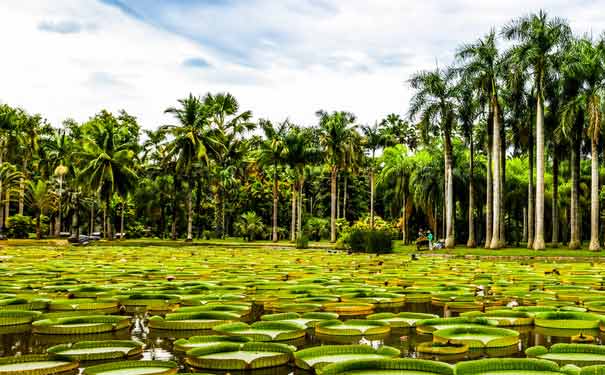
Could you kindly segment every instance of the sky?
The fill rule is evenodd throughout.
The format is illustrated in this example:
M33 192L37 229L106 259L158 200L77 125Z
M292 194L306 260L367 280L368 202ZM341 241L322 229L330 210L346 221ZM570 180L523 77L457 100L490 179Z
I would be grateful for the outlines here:
M544 9L552 15L567 18L575 33L599 35L605 28L604 0L497 1L483 0L1 0L0 5L0 30L2 50L0 54L0 102L22 107L31 113L40 113L56 127L67 117L83 122L102 109L113 111L123 109L137 117L144 128L153 129L173 121L162 111L190 93L201 96L208 92L229 92L236 96L242 109L251 109L255 117L279 122L287 118L300 125L317 124L315 113L319 109L352 111L361 124L372 124L390 113L405 115L412 91L406 81L414 72L452 64L458 45L478 39L495 27L497 31L511 19Z

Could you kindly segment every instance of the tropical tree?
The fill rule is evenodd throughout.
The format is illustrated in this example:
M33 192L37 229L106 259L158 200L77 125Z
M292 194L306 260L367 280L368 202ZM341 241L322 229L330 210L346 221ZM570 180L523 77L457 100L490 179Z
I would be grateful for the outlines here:
M480 106L478 101L473 94L473 86L466 84L467 80L460 83L458 97L458 108L457 113L460 124L461 131L469 148L469 168L468 191L469 202L468 207L468 232L467 247L472 248L476 247L474 213L475 190L474 175L474 161L475 157L473 132L474 133L475 122L479 116L480 112Z
M571 29L564 19L556 18L549 18L546 12L541 10L538 14L533 14L516 19L504 27L502 32L506 39L518 42L512 49L511 53L530 70L533 77L536 103L536 181L535 237L533 245L534 249L545 249L544 230L544 183L545 162L544 108L544 98L546 81L552 73L551 68L571 37Z
M225 202L228 191L225 187L229 182L232 175L226 173L231 162L242 160L242 156L246 151L246 143L242 138L245 133L254 129L257 125L252 122L252 111L246 111L240 112L239 103L233 95L226 93L213 94L209 93L203 97L204 107L208 114L211 127L211 135L221 147L215 147L212 156L214 160L213 177L215 200L215 228L216 236L220 238L224 237L225 223Z
M186 98L179 100L179 107L168 107L165 112L173 115L179 124L173 125L166 125L161 128L173 138L167 147L166 152L166 158L175 161L176 170L182 175L187 184L187 234L186 241L193 241L193 195L194 183L193 179L194 169L201 164L208 167L209 161L208 155L210 149L218 149L218 142L210 132L208 112L199 98L191 94Z
M424 71L414 74L409 81L412 88L416 91L411 100L409 112L410 119L419 119L419 126L423 139L427 144L431 135L440 133L443 138L445 200L444 204L445 212L445 246L452 249L455 245L454 220L453 156L452 151L452 135L456 124L455 117L455 105L456 89L454 83L454 70L437 68L432 71Z
M41 239L41 216L48 210L54 208L57 201L57 197L46 182L40 179L35 182L30 182L28 185L28 189L25 197L27 204L36 212L36 239Z
M385 145L388 139L383 128L381 123L376 123L372 126L364 125L360 127L360 128L364 137L364 147L369 150L371 156L369 172L370 176L370 227L374 229L374 211L375 189L375 181L374 181L376 165L376 158L375 154L377 150Z
M590 140L591 149L591 235L589 249L595 251L600 249L599 238L599 147L603 117L603 107L602 96L605 89L605 41L602 39L596 43L585 37L574 42L565 58L564 71L578 79L581 85L574 98L569 101L563 112L568 115L567 126L574 124L579 111L582 110L587 123L587 133Z
M488 219L487 230L491 230L490 240L486 247L496 249L504 246L503 216L503 164L502 141L501 137L502 131L501 111L498 96L497 74L499 61L498 50L496 46L496 32L492 30L489 34L473 43L463 45L459 50L457 56L463 61L462 76L463 83L468 81L476 90L481 102L488 103L489 108L488 123L488 181L492 185L487 187L488 192L487 213ZM471 98L467 95L461 103L461 106L468 105L466 101ZM468 119L462 119L463 124L466 120L465 130L468 135ZM462 110L465 116L471 114L467 108Z
M111 198L115 192L123 198L135 185L137 178L134 167L136 145L126 138L122 132L117 121L110 113L103 111L87 124L87 133L81 149L75 156L81 161L82 167L80 177L82 183L92 187L97 192L104 203L106 226L104 237L112 241L112 229L109 215Z
M413 159L409 154L407 147L401 143L397 145L385 148L381 160L382 167L378 179L378 184L385 184L390 181L395 181L395 194L400 197L401 209L402 239L404 244L407 239L407 214L406 210L408 199L409 181L414 169Z
M341 111L335 111L331 113L321 110L316 113L319 119L320 143L322 147L330 168L331 194L331 219L330 242L336 242L336 210L337 188L337 179L340 166L352 143L348 142L354 130L354 123L356 119L352 113Z
M2 234L9 213L8 210L4 210L4 206L5 200L10 200L11 193L16 192L22 178L22 173L13 165L7 162L0 163L0 186L4 189L0 192L0 206L2 209L0 213L0 234ZM1 194L3 191L5 195Z
M279 167L285 162L288 151L285 140L286 135L290 127L289 121L287 120L275 126L269 120L260 120L259 125L263 131L265 139L259 146L256 157L258 162L261 166L273 168L273 180L272 193L273 197L272 216L272 242L278 242L278 207L279 193L278 189L279 177Z

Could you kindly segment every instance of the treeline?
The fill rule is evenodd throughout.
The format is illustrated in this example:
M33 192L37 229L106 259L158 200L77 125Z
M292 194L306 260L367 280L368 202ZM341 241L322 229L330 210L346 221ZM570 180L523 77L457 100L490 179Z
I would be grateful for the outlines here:
M366 218L371 227L377 219L397 228L405 242L412 240L419 228L429 228L450 247L460 244L498 248L510 245L542 249L548 243L578 248L585 239L594 251L603 235L601 180L605 174L601 166L605 76L605 40L573 35L566 21L540 12L514 20L475 41L459 46L452 66L415 73L408 82L414 93L407 114L391 114L371 125L359 124L353 113L318 111L316 124L273 123L267 120L256 120L228 93L187 96L165 111L175 120L152 131L141 129L136 119L124 111L114 114L103 110L82 124L67 119L60 127L52 127L42 117L5 104L0 106L0 227L14 237L18 226L31 225L39 237L98 232L111 239L116 231L129 237L220 238L227 236L293 240L304 235L336 241L342 226ZM503 39L510 42L507 49L500 48Z

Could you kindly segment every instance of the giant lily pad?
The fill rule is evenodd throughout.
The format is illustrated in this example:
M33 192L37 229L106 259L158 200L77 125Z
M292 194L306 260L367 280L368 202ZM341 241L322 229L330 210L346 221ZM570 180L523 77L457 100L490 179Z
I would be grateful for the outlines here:
M463 343L468 345L472 348L492 347L503 347L517 344L519 341L519 333L516 331L502 328L486 327L455 327L453 328L447 328L439 330L433 332L434 341L444 343L450 342L455 343Z
M149 327L155 329L178 330L200 330L211 329L218 325L238 321L241 315L225 312L200 311L202 312L186 312L166 314L165 318L158 316L154 316L149 319Z
M65 358L78 361L89 361L126 358L141 354L143 349L143 344L139 342L128 340L109 340L105 341L83 341L72 344L64 344L51 347L46 351L55 357Z
M370 314L365 318L372 320L377 320L386 322L393 327L411 327L415 326L416 322L420 320L424 320L429 319L438 318L438 316L434 314L420 313L406 312L402 312L397 314L393 313L384 313Z
M116 331L130 327L130 316L93 315L95 316L71 317L39 320L32 323L34 333L47 334L81 334L98 333Z
M245 344L225 343L217 344L205 347L193 349L187 352L186 362L193 367L208 369L233 370L255 369L278 366L286 364L290 361L293 352L295 348L288 345L273 343L250 342Z
M0 358L0 374L7 375L48 375L61 373L76 369L79 365L78 362L52 359L45 355L25 355L21 356Z
M549 350L542 346L535 346L527 349L525 352L528 357L532 357L554 361L560 364L572 364L580 366L584 366L600 364L605 364L605 346L588 344L571 344L560 343L552 345Z
M321 368L329 364L351 360L386 359L400 356L400 351L392 347L386 346L382 346L377 349L367 345L323 345L316 347L310 348L298 351L294 353L295 361L296 366L303 369L308 370Z
M176 363L171 361L146 361L121 361L87 367L82 374L87 375L171 375L177 373L178 367Z
M321 375L454 375L454 367L448 364L441 362L418 359L389 359L367 360L355 360L336 363L324 367L321 371Z
M235 335L249 337L256 341L278 341L291 340L303 337L306 335L305 327L297 324L284 322L262 321L249 325L243 322L222 324L214 327L213 329L217 332L231 335Z
M329 320L331 321L320 322L315 328L315 333L323 335L342 335L346 336L367 335L377 335L389 333L391 329L389 324L383 321L365 320L349 320L344 322L339 320Z

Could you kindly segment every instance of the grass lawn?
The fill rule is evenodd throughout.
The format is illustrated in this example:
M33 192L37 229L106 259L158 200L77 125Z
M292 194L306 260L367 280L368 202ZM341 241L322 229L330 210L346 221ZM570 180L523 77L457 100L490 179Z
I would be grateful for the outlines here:
M401 241L394 241L394 253L407 254L414 254L429 256L465 256L490 257L498 256L505 257L578 257L582 258L593 257L605 257L605 251L592 252L586 249L570 250L564 247L554 248L550 247L544 250L532 250L521 247L496 250L477 248L468 248L460 244L454 249L440 249L417 251L415 245L402 245ZM97 246L142 247L153 246L176 247L198 246L207 247L261 248L272 249L295 248L295 244L287 240L283 240L276 243L266 240L247 242L240 238L235 238L204 240L195 240L191 242L186 242L182 239L176 240L168 240L146 238L142 239L132 239L94 242L90 245ZM62 247L70 246L65 239L46 239L38 241L33 239L15 240L0 241L0 247L39 246ZM328 241L309 242L310 249L331 249L335 246Z
M534 250L521 247L514 248L514 247L496 250L480 248L468 248L459 244L455 249L440 249L426 250L418 252L415 245L402 245L401 241L397 241L394 246L395 252L399 253L436 254L463 256L467 255L480 256L497 256L520 257L605 257L605 251L590 251L586 249L571 250L564 247L555 248L551 247L544 250Z

